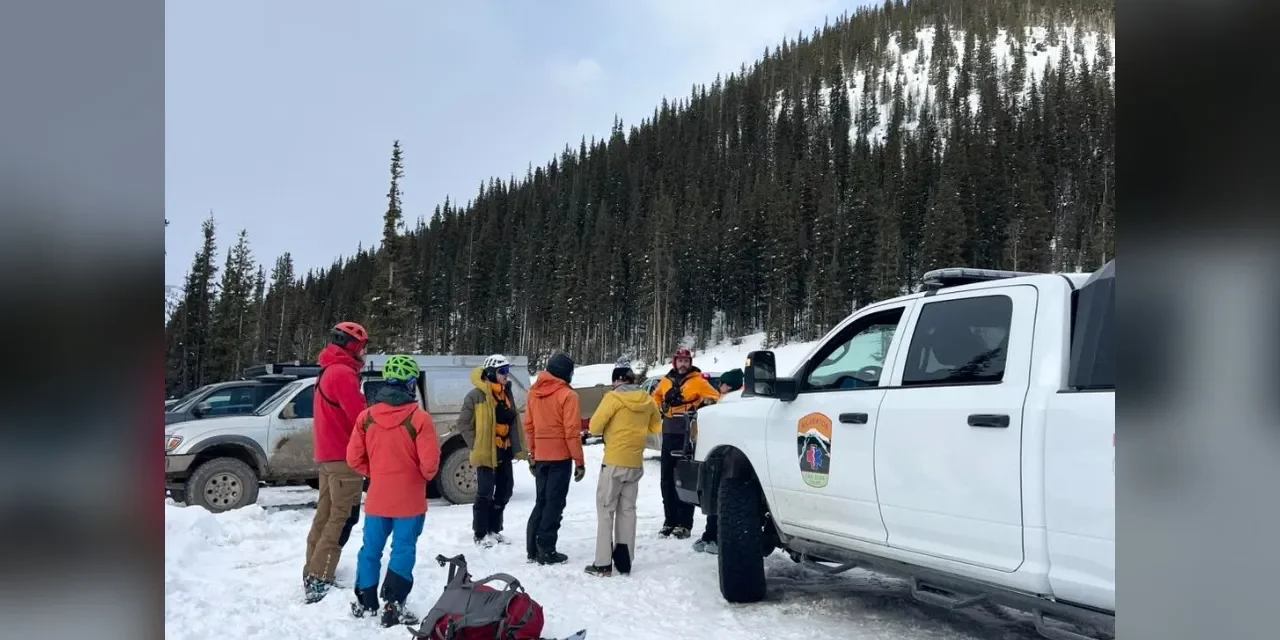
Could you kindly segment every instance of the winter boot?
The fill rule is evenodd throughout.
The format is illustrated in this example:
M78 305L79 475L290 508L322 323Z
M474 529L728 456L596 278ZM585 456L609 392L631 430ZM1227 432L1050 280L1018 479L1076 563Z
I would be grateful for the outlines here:
M538 565L555 565L567 562L568 558L565 554L555 551L543 552L539 553L537 560Z
M493 533L488 537L497 544L503 545L507 545L511 544L510 539L504 536L500 533Z
M659 535L662 537L669 537L673 532L674 527L668 525L664 525L659 531Z
M693 544L693 550L696 552L713 554L718 554L718 547L717 542L700 539Z
M380 607L375 585L364 589L359 588L355 589L356 601L351 603L351 612L353 617L358 618L372 617L377 615Z
M686 539L690 537L691 533L690 529L686 527L682 526L674 527L671 533L677 539Z
M615 545L613 550L612 557L613 564L621 575L629 575L631 568L631 555L627 544Z
M474 541L475 545L483 549L486 549L494 547L496 543L491 536L484 536L486 537L475 538Z
M311 604L318 602L323 599L334 585L333 583L309 576L304 581L304 603Z
M399 625L413 626L420 623L420 618L407 609L403 602L396 602L392 601L385 604L382 609L380 624L384 627L389 627Z
M612 567L607 565L605 566L598 566L593 564L586 567L585 571L587 574L599 577L612 577Z
M399 624L412 625L418 622L417 616L405 609L404 603L412 589L413 581L392 571L388 570L380 594L385 602L382 609L381 622L382 626L387 627Z

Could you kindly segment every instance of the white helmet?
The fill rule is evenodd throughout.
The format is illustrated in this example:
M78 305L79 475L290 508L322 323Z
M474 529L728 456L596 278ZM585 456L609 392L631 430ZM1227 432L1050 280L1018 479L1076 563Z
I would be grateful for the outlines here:
M487 369L489 368L496 369L506 366L510 366L510 363L504 355L500 354L495 354L486 358L484 362L483 367Z

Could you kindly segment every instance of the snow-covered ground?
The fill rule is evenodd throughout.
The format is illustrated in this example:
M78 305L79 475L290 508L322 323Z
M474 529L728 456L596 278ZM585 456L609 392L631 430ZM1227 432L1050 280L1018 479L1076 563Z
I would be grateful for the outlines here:
M716 557L691 551L691 542L657 538L662 516L657 459L648 460L641 487L636 565L630 577L596 578L582 572L594 552L595 522L594 493L603 447L587 446L588 477L571 487L558 549L570 556L569 564L546 568L524 562L523 528L534 499L533 481L524 464L517 464L515 490L507 515L512 546L480 551L470 543L470 507L433 501L419 545L415 588L408 603L419 615L429 610L443 587L446 572L433 561L434 555L466 554L474 576L503 571L515 575L547 610L547 637L563 637L585 627L588 640L697 640L1028 639L1037 637L1024 616L1002 619L985 610L950 614L912 601L903 582L858 569L832 578L792 562L779 551L766 560L771 589L765 603L730 606L719 596ZM166 503L165 588L165 637L171 640L330 640L410 637L404 628L380 629L374 622L349 618L350 589L345 587L314 606L301 604L302 555L317 493L307 488L263 489L259 504L217 516L198 508ZM338 571L339 583L350 587L362 533L363 516L344 552ZM701 533L704 518L698 513L694 533Z

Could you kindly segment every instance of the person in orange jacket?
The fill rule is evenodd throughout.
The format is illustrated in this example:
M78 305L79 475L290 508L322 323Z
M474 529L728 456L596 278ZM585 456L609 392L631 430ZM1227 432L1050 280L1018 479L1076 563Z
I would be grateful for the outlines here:
M703 406L715 403L719 398L719 394L702 375L701 369L693 366L691 350L681 347L675 352L672 362L672 368L661 380L653 392L652 399L659 405L663 419L660 467L660 487L664 510L664 523L658 534L663 537L674 536L679 539L690 538L694 515L694 507L680 500L675 488L674 476L677 459L671 453L683 450L687 437L685 416Z
M551 358L545 370L530 389L523 423L531 456L530 467L536 477L536 500L526 528L526 548L528 561L545 565L567 563L567 556L557 551L558 533L567 499L570 473L576 483L585 477L585 467L581 438L580 400L577 393L570 387L574 366L569 354L559 353Z
M380 595L386 602L381 611L381 624L386 627L398 624L416 624L418 618L405 608L405 601L413 586L412 570L415 562L417 541L423 530L427 504L426 495L427 485L437 474L439 466L439 442L431 416L419 406L415 394L420 371L413 357L397 355L386 360L382 374L388 384L378 391L374 404L360 413L347 446L346 461L356 472L370 480L366 502L363 544L358 555L355 588L356 601L351 608L353 617L363 617L377 613L379 609L377 589L382 555L387 539L391 538L391 552Z

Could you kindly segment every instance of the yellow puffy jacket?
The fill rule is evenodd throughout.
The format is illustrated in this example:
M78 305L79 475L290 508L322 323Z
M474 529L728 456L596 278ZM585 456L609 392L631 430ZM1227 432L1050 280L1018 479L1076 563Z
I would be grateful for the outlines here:
M661 416L657 406L643 389L635 385L624 385L605 394L589 423L590 434L603 437L605 442L604 464L626 468L642 468L644 451L648 435L661 433Z

